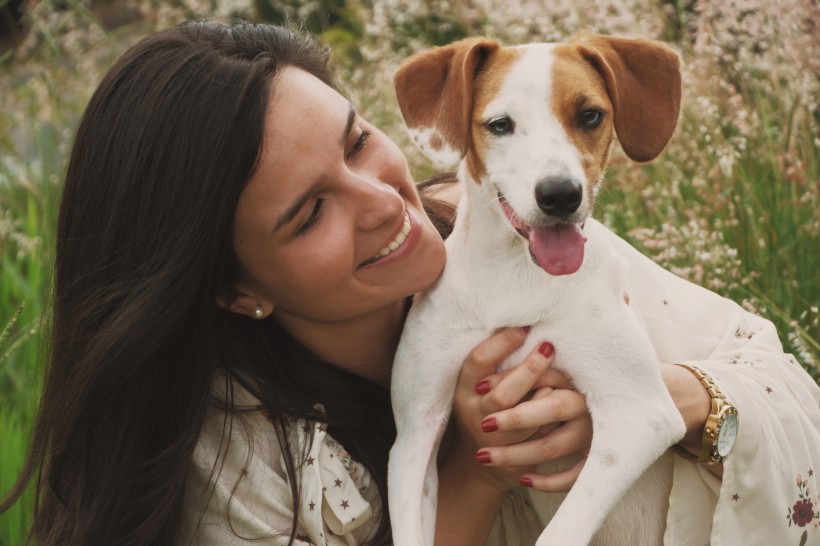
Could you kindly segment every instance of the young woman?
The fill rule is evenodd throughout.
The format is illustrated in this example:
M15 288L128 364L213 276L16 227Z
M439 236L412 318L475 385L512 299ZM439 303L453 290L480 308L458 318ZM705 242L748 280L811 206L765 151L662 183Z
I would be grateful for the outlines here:
M395 434L388 394L392 360L410 297L435 282L446 261L435 213L428 216L399 149L335 90L325 51L309 36L278 27L192 23L150 36L126 53L103 80L83 116L69 161L59 219L50 363L31 449L21 480L0 510L15 500L28 482L35 479L37 499L33 532L39 544L391 544L390 525L385 505L387 455ZM729 302L667 274L612 235L635 272L634 305L655 342L665 378L689 429L682 448L698 453L712 397L698 378L674 362L694 363L714 378L743 416L736 447L723 465L703 466L669 454L671 488L667 535L668 544L747 543L750 522L771 517L772 531L756 529L753 537L792 537L785 517L797 496L792 476L802 472L804 486L817 494L812 470L820 463L820 392L809 376L783 352L771 325ZM525 340L525 331L511 328L490 336L467 356L457 389L451 429L441 453L437 544L531 544L542 524L528 506L519 484L546 491L568 490L581 465L551 477L530 473L535 463L583 452L593 435L583 399L563 377L549 369L554 348L546 340L514 371L496 375L495 367Z

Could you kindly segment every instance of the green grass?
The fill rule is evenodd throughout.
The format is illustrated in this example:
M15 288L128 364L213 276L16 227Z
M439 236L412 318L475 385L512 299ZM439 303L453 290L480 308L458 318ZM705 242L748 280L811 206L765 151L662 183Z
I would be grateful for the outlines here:
M819 380L818 369L810 363L820 363L820 317L817 307L820 302L820 269L816 251L820 246L820 219L817 214L820 172L820 154L809 125L811 112L802 111L785 125L775 100L752 100L763 130L751 138L735 160L730 173L724 172L705 150L715 144L697 143L701 157L690 172L678 165L675 153L680 143L674 143L656 162L640 167L621 165L607 175L607 187L600 201L607 223L640 249L663 265L738 302L743 302L775 323L787 350L793 353L815 379ZM695 112L686 112L676 139L690 138L700 120ZM667 240L668 245L652 246L653 238L637 228L642 228ZM650 200L643 194L648 188L653 189ZM675 244L675 253L662 252ZM711 251L705 259L702 250ZM692 222L700 227L691 229Z
M6 336L0 345L0 446L0 492L9 491L22 467L36 408L40 386L44 349L41 321L49 287L58 193L59 187L56 183L62 170L63 156L58 150L59 128L39 126L32 123L29 144L33 155L24 162L5 156L0 160L0 207L15 214L16 232L24 240L37 241L32 249L13 241L0 241L0 325L5 325ZM30 499L26 498L0 516L0 546L20 544L25 534L31 506ZM19 312L15 321L11 319Z

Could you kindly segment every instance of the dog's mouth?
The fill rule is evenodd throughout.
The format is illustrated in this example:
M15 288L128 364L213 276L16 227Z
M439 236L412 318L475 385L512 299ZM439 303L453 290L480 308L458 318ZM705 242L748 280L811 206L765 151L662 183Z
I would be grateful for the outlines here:
M534 262L550 275L556 276L573 274L580 268L583 262L586 238L583 232L584 223L579 224L562 222L547 226L533 226L523 223L500 192L498 195L502 210L512 226L522 237L528 241L530 254Z

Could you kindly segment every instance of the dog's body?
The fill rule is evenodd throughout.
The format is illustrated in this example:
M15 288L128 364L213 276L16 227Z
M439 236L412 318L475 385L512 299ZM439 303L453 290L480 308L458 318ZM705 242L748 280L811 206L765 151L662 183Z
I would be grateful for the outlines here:
M396 546L433 545L437 487L436 453L449 416L454 388L463 359L476 344L500 327L531 325L527 343L504 363L506 367L521 362L537 343L547 339L557 348L553 367L565 373L586 398L595 430L588 458L574 488L565 496L533 493L548 526L537 542L538 546L588 544L606 518L606 525L594 539L601 544L660 544L671 477L668 457L657 461L685 432L683 421L663 383L653 348L625 299L627 267L607 242L606 229L589 217L615 132L629 157L643 161L658 155L669 139L677 121L680 87L678 57L662 45L648 41L590 37L570 45L536 44L507 49L481 39L465 40L412 58L396 74L396 89L406 124L429 156L461 157L459 176L465 189L454 231L447 241L448 263L437 285L416 299L408 317L393 370L392 393L398 436L389 458L389 504Z

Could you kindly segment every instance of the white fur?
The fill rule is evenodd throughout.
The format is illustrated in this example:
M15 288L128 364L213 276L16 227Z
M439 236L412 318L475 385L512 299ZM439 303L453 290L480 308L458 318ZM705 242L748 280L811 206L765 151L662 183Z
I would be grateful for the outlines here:
M470 180L465 163L458 172L465 189L454 232L446 242L448 261L442 277L431 289L416 298L407 320L393 369L392 396L398 436L390 454L388 491L395 546L433 546L437 488L436 453L451 410L452 396L462 362L472 348L499 327L533 326L524 346L505 362L504 367L516 365L541 341L550 340L556 349L553 367L566 373L586 399L592 417L594 434L588 459L573 489L565 496L533 492L532 497L548 525L536 545L585 546L603 524L605 528L594 538L601 544L652 544L661 542L671 477L669 456L663 455L685 432L683 421L663 383L653 347L622 295L626 292L626 264L606 242L603 226L588 217L585 227L587 240L583 265L574 275L552 277L531 261L527 244L513 229L498 204L497 192L501 190L520 218L533 224L541 214L534 200L534 185L548 174L569 174L584 181L580 155L550 110L551 46L533 43L509 73L507 82L485 111L485 119L497 114L509 114L517 124L515 135L495 140L485 158L488 175L479 181ZM591 212L592 197L585 195L577 216L581 220ZM539 469L554 472L556 463Z
M537 223L541 215L532 197L537 183L546 175L568 175L580 181L587 182L579 151L570 141L563 127L551 111L553 49L555 44L532 44L517 47L525 52L511 70L499 94L486 108L482 118L489 119L496 115L508 114L515 122L516 128L514 134L496 140L484 159L488 175L481 183L488 183L500 190L521 219L528 223ZM582 203L577 212L577 217L586 217L591 213L592 197L585 193Z

